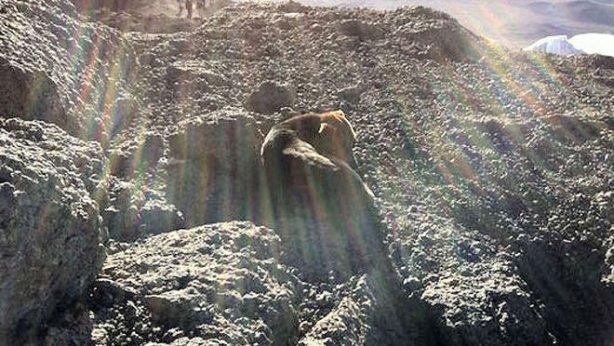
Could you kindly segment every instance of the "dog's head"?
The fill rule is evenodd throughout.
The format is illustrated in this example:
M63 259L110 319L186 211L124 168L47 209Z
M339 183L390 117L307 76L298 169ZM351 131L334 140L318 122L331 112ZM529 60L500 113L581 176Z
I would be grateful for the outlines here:
M352 151L352 148L356 140L356 135L354 130L342 111L341 110L325 113L319 115L320 121L318 128L318 132L316 136L316 143L313 144L319 152L325 155L333 156L344 161L353 168L357 170L357 164Z

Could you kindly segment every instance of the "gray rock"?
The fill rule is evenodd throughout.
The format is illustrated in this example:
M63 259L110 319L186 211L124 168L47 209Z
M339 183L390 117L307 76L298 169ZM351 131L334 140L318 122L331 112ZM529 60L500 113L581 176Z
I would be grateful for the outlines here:
M301 27L306 21L305 15L298 13L286 13L274 19L274 24L282 30L292 30Z
M299 2L291 0L288 1L283 3L279 5L278 9L282 12L289 13L301 13L309 11L309 7L303 5Z
M407 53L416 57L443 61L447 60L458 61L476 60L480 58L479 52L480 38L459 24L455 19L444 13L425 7L417 6L409 9L400 9L391 13L391 20L394 24L392 35L405 38L411 42L411 46L407 48Z
M338 97L342 100L351 104L354 105L360 102L361 92L362 94L362 88L359 86L351 86L353 87L348 87L341 89L337 92Z
M143 133L137 138L130 141L123 142L121 146L117 146L111 149L108 153L110 164L109 169L109 173L127 181L131 180L140 175L155 171L160 160L163 156L165 148L165 142L163 137L156 133Z
M327 315L314 326L305 337L300 340L299 345L329 344L350 345L362 345L366 344L368 334L370 329L368 323L369 314L373 314L372 297L366 296L363 302L357 301L351 297L346 297Z
M529 289L519 275L510 270L511 264L500 259L492 259L490 268L481 263L476 265L477 268L458 268L440 273L436 281L427 284L421 297L439 320L438 334L445 344L454 344L460 342L498 344L511 344L520 338L530 344L540 344L552 342L551 338L548 334L545 321L541 318L539 309L533 305ZM467 280L462 276L476 278L476 281ZM463 271L471 271L465 275ZM480 277L487 274L488 278Z
M99 144L95 142L85 142L69 135L54 125L39 121L24 121L17 118L10 119L0 119L2 129L18 142L22 142L25 150L30 145L38 149L43 157L57 167L66 167L75 172L92 199L96 197L98 183L102 179L107 160Z
M109 139L112 140L123 131L134 125L134 122L142 110L142 108L138 101L131 95L120 95L115 99L114 110L114 114L117 115L113 117L108 125Z
M82 174L88 170L76 163L82 155L97 146L72 138L56 126L39 122L28 122L17 119L0 119L0 192L2 196L0 204L0 275L3 279L0 283L0 339L12 343L35 340L39 333L45 333L45 324L51 316L60 311L70 308L72 303L80 299L101 268L104 252L101 242L101 230L97 205L87 191Z
M176 207L168 202L164 197L154 191L144 193L136 188L133 183L122 181L113 176L110 176L98 186L99 203L103 220L103 224L107 229L109 238L119 242L133 241L141 237L153 234L157 234L185 227L185 223L182 213L178 211Z
M294 105L296 96L294 91L290 86L272 81L263 81L249 96L246 102L246 108L251 111L263 114L272 114L279 111L285 107L291 107Z
M44 336L39 339L41 345L78 345L91 343L92 339L93 322L90 315L91 313L83 303L77 303L74 307L57 315L51 320L47 326L47 330Z
M387 280L374 273L355 277L347 282L342 290L337 289L335 293L337 300L332 308L323 316L314 322L314 324L300 340L298 345L312 345L316 344L333 345L368 345L433 344L428 331L422 323L425 317L423 308L416 304L408 304L401 307L418 315L423 314L416 319L412 319L408 316L404 316L402 321L395 311L400 307L394 305L403 300L390 295L393 291L383 283ZM338 291L348 290L344 294Z
M14 65L10 60L0 57L0 77L6 81L11 81L11 83L3 83L0 92L0 113L7 117L20 117L27 120L39 119L59 125L66 125L68 122L66 111L60 101L59 93L57 84L44 72L40 71L28 71ZM74 133L75 129L68 129Z
M191 119L178 125L179 129L169 137L170 150L168 168L169 175L167 196L184 214L189 225L226 220L233 220L255 217L253 206L257 204L259 196L260 174L259 149L263 138L255 118L242 110L229 108Z
M167 81L171 87L181 91L193 87L205 90L209 90L218 87L222 86L227 83L223 76L207 68L207 65L197 61L183 61L180 63L175 63L167 68Z
M142 243L110 256L105 263L103 274L113 289L103 289L111 299L97 304L94 330L95 334L112 336L137 334L151 341L170 343L181 343L193 338L211 343L283 343L293 340L298 326L295 298L300 291L299 283L278 261L280 254L280 240L272 230L244 222L231 222L204 226L192 229L177 231L152 237ZM134 302L139 315L147 316L148 324L140 331L122 308L126 299ZM114 315L109 312L121 309L122 323L115 324L106 318ZM127 296L124 291L136 292Z

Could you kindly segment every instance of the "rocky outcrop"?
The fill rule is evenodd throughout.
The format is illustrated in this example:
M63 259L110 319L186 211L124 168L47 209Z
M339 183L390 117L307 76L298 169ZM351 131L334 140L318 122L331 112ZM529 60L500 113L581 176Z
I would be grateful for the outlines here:
M123 180L128 181L135 179L135 177L152 173L155 174L157 167L164 154L165 146L165 140L160 134L144 132L137 138L123 142L109 151L109 173Z
M0 17L0 30L3 34L0 38L0 78L11 83L4 83L0 88L0 113L4 117L20 117L26 119L38 119L53 123L76 137L106 141L113 123L126 115L114 111L117 105L114 100L125 94L129 94L127 90L134 77L136 59L132 50L116 31L100 25L80 21L74 7L68 1L15 1L1 4Z
M445 14L421 7L405 8L385 13L355 9L272 7L245 4L227 8L190 33L170 37L134 36L144 56L144 71L139 82L151 107L150 123L162 132L181 133L178 125L230 107L241 109L265 81L292 86L296 96L291 104L292 112L280 104L267 110L269 122L260 125L265 132L284 113L344 109L359 135L355 151L365 183L375 192L396 267L402 275L407 296L419 301L435 342L509 344L520 338L537 343L552 342L577 343L580 337L597 343L609 326L603 312L610 308L599 301L610 300L607 285L599 283L607 271L607 247L594 239L604 239L611 224L597 208L598 194L610 191L612 157L606 154L611 146L613 91L601 80L609 76L604 63L548 57L538 58L491 48ZM564 210L554 207L567 203L580 211L558 219L550 219ZM554 275L540 269L535 263L563 263ZM564 253L568 243L576 244L565 262L555 253ZM600 306L594 318L580 306ZM169 175L176 181L191 185L196 179L180 179L178 174ZM223 176L207 186L226 186ZM181 202L176 206L197 206L202 209L203 203ZM347 301L340 310L353 310L354 303ZM220 76L211 84L204 72ZM208 209L225 208L214 199ZM182 191L206 191L189 185ZM573 339L565 330L575 330L579 338ZM213 138L204 131L193 138ZM310 320L320 321L325 316L315 315ZM560 296L556 284L566 288ZM568 307L559 304L563 296Z
M229 108L190 119L178 124L178 131L169 136L168 188L167 196L184 214L189 225L226 220L252 219L258 216L258 201L260 197L259 187L261 178L259 156L259 148L263 138L256 120L253 116L239 109Z
M368 274L354 277L344 284L336 286L333 295L325 291L310 298L305 305L318 307L317 313L309 319L301 323L301 330L305 332L298 345L326 344L330 343L346 345L393 345L406 344L425 345L434 344L435 340L428 324L428 316L418 300L407 300L389 293L395 291L386 286L387 279L377 275Z
M392 12L390 20L394 29L392 35L412 41L410 47L405 47L407 55L421 58L426 58L438 61L460 61L475 60L481 58L480 48L481 44L480 38L463 27L454 19L447 14L425 7L418 6L409 9L405 8Z
M425 323L425 315L419 303L406 306L418 318L404 318L412 324L407 331L399 326L399 316L392 312L399 298L388 294L392 291L386 285L387 279L369 274L354 277L342 284L321 283L316 285L303 282L294 274L295 270L280 263L283 256L281 240L274 231L248 222L230 222L209 225L158 235L109 256L101 276L94 285L90 303L94 316L93 341L100 345L121 342L176 344L245 343L280 344L292 343L307 344L333 342L390 345L409 340L424 344L432 340Z
M352 37L357 37L361 41L382 39L384 36L384 32L374 23L370 23L358 20L347 19L340 22L339 25L339 29L342 34Z
M233 222L224 224L215 224L151 237L141 244L110 256L106 262L101 278L96 282L92 295L95 317L94 339L97 344L111 344L131 341L137 343L148 341L171 343L201 343L260 344L285 343L294 339L298 329L297 298L301 292L300 282L278 263L281 241L272 230L243 222Z
M294 104L296 96L293 90L289 86L276 83L272 81L266 81L261 83L255 91L250 94L246 102L246 108L251 111L263 114L272 114L278 112L285 107L290 107Z
M19 116L27 120L38 119L57 124L68 124L68 120L66 117L66 109L61 103L58 86L45 72L39 71L25 70L9 60L7 56L0 59L0 74L4 80L13 82L3 84L3 90L0 90L0 103L2 106L1 113L9 117Z
M45 330L48 319L59 311L70 308L72 303L80 299L101 268L104 252L101 242L101 228L97 205L88 192L89 180L100 173L102 164L100 147L95 144L83 142L71 137L56 126L39 122L30 122L17 119L0 119L0 275L2 279L0 283L0 340L9 344L35 340L37 336Z

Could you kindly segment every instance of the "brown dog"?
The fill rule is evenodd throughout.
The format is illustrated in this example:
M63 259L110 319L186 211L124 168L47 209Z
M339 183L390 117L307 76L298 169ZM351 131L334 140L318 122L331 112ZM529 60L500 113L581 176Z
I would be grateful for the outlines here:
M370 288L381 305L377 310L384 312L375 319L381 329L405 330L410 317L406 311L415 311L414 307L410 310L405 304L405 295L389 255L380 218L374 204L374 196L356 172L357 165L351 150L356 141L356 134L342 111L319 114L307 114L291 118L273 127L268 134L261 149L261 156L267 175L268 190L271 198L274 221L271 226L276 230L282 239L284 252L283 261L298 269L304 280L319 282L343 282L355 275L365 274L371 281ZM406 335L399 335L399 343L405 343L408 339Z
M260 154L265 168L274 217L277 222L275 226L286 246L290 261L309 275L321 276L333 271L337 277L347 277L373 264L373 257L382 256L382 240L379 234L378 220L373 205L373 195L356 172L357 164L351 149L357 139L353 129L342 111L319 114L309 114L293 117L273 127L266 137Z
M261 155L270 185L278 193L273 193L274 196L292 199L285 202L304 197L329 200L333 198L347 199L349 192L355 197L360 196L364 197L367 204L372 204L373 195L357 173L357 165L352 149L356 139L356 135L351 125L341 110L319 114L311 113L291 118L273 127L265 138L261 151ZM279 196L289 193L293 196ZM301 209L306 206L295 206Z

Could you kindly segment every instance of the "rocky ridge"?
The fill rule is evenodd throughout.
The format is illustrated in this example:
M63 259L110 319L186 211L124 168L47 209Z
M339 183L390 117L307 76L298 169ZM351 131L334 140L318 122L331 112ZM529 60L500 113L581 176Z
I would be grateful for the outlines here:
M3 117L37 118L55 123L77 137L100 140L103 172L93 178L89 168L72 182L50 184L49 192L75 188L92 201L91 218L100 214L111 239L106 245L109 253L103 272L90 291L88 307L94 317L80 317L70 325L49 329L55 337L64 329L90 329L72 338L91 338L99 344L139 344L149 342L173 344L264 343L398 344L399 340L421 344L550 344L611 343L614 311L612 218L614 75L613 59L594 56L567 58L507 51L472 34L447 15L420 6L384 12L360 9L312 8L290 3L279 5L235 4L174 33L120 32L78 16L72 6L53 2L3 1L0 13L18 18L33 28L30 35L0 34L0 56L13 62L0 75L31 85L41 69L54 80L36 113L24 111L30 100L4 89ZM360 137L355 151L364 179L376 195L391 257L400 277L410 317L406 326L386 331L387 298L372 276L358 276L346 282L304 282L299 269L284 264L283 245L273 230L255 225L267 224L266 197L262 193L257 151L265 133L276 122L299 112L344 109ZM116 53L135 55L117 79L105 71L117 55L101 56L91 98L72 93L95 79L74 79L61 47L43 39L55 26L108 37L100 42L120 42ZM102 114L108 106L115 110L111 129L100 136L81 130L86 114ZM98 268L93 264L84 269L89 284ZM55 301L40 296L34 298L55 311ZM0 22L4 33L15 33L10 20ZM26 142L23 156L29 158L37 144ZM90 109L91 113L71 109L69 100ZM93 43L80 46L87 54L102 45ZM37 128L42 122L24 122L21 128ZM71 144L77 139L51 127ZM122 20L138 22L143 19L127 13ZM38 115L41 109L61 109L51 115ZM273 91L281 102L272 103L265 97ZM78 296L83 286L70 287L71 296ZM10 141L4 141L1 153L10 152ZM25 48L32 42L45 53ZM27 67L33 61L47 69ZM13 214L25 221L26 211ZM6 137L21 132L8 128ZM61 115L71 121L55 121Z

